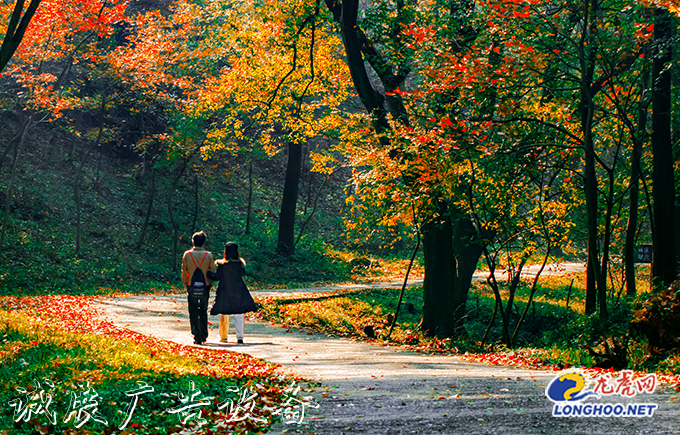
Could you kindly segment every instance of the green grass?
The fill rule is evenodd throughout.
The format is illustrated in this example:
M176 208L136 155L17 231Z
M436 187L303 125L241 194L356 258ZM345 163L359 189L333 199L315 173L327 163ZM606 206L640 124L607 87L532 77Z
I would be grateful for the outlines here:
M675 374L680 374L680 360L676 351L659 360L650 360L646 350L646 338L629 327L633 312L631 306L624 298L611 297L609 322L603 323L597 314L588 316L582 313L585 296L584 274L562 276L546 276L537 290L526 317L518 332L515 348L511 350L501 343L501 319L499 315L491 322L495 300L487 285L480 282L474 282L468 298L465 328L468 336L454 341L433 339L423 335L418 328L422 315L422 287L406 288L396 327L390 338L391 342L429 350L456 350L460 352L510 352L531 359L537 359L546 364L561 366L592 366L599 361L588 349L602 353L605 339L628 337L628 367L636 370ZM399 289L380 289L357 292L324 300L293 303L271 301L266 303L263 312L265 317L291 327L297 327L359 337L368 339L364 327L371 325L378 341L385 339L388 331L388 315L395 312L399 296ZM528 283L522 283L518 288L510 321L510 333L513 333L520 316L527 304L530 288ZM491 324L485 346L481 346L482 337Z
M3 305L11 304L16 308L10 311L0 310L0 429L0 433L25 434L48 433L119 433L122 427L136 434L176 433L203 425L202 431L232 430L236 433L260 433L279 417L275 410L283 408L285 399L291 395L287 390L293 381L274 373L274 367L245 355L190 348L157 341L103 325L97 325L97 333L87 332L87 326L66 307L55 317L43 308L45 301L25 298L20 302L3 299ZM240 405L246 407L252 404L251 417L227 423L228 414ZM189 405L194 412L181 413L180 409ZM130 406L136 394L139 399L134 410Z
M83 429L106 433L111 433L122 426L129 415L130 405L135 398L128 395L137 391L140 399L126 426L138 433L173 433L198 424L197 417L182 423L178 414L170 412L182 407L182 399L198 392L197 399L209 398L208 405L199 407L213 426L218 421L219 415L217 403L238 397L232 391L240 387L234 379L216 379L211 376L150 371L129 366L111 364L79 345L66 346L39 342L38 337L5 330L1 336L2 347L6 349L20 348L11 355L3 358L0 375L5 380L0 391L0 400L3 404L0 420L0 427L9 428L14 427L13 433L21 434L48 433L66 433L77 428L78 424L83 423ZM89 413L68 415L79 408L78 404L91 406ZM36 408L38 414L24 414L29 406ZM56 425L49 416L56 415ZM37 409L40 404L44 410Z

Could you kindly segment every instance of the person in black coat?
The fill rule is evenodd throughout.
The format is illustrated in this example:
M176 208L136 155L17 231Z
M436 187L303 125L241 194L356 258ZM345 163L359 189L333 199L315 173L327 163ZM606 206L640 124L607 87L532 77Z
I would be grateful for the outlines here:
M256 311L257 307L243 279L245 272L245 261L240 257L237 243L230 242L225 245L224 258L215 262L217 268L216 272L208 272L208 278L214 281L219 281L215 301L210 313L212 315L221 314L219 330L221 342L228 342L229 322L228 315L234 314L237 339L238 344L243 344L243 333L245 321L244 313Z

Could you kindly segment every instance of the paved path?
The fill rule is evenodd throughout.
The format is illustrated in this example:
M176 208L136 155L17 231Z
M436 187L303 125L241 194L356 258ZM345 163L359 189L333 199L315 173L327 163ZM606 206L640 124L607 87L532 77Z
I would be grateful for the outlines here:
M310 410L304 424L299 426L279 423L273 427L271 433L368 434L509 433L524 434L661 434L680 433L680 410L677 401L677 391L659 390L652 395L623 399L616 397L607 402L640 403L656 403L660 407L652 418L609 417L589 418L560 418L552 416L552 405L545 396L544 387L555 376L554 372L510 368L471 363L458 357L435 356L403 351L395 347L377 345L290 330L259 321L247 321L245 345L237 345L232 334L230 343L221 344L217 334L218 316L211 316L212 324L207 346L244 353L281 364L282 371L318 381L312 394L321 407ZM152 296L146 295L101 300L98 307L101 314L120 326L162 339L192 346L185 296L181 295ZM273 292L254 292L254 296L265 296ZM301 290L292 290L292 294L300 294ZM280 295L285 291L272 291Z
M341 284L315 287L311 288L280 289L257 291L259 296L303 295L312 292L325 292L342 290L383 289L387 288L396 289L400 289L403 284L403 278L402 280L380 281L371 283ZM542 275L552 275L572 273L577 273L585 270L585 263L571 262L569 263L549 264L545 266ZM540 269L540 265L530 265L523 268L522 277L534 277ZM473 276L473 281L485 281L488 275L488 271L476 271ZM409 279L407 286L413 286L422 285L423 279ZM502 280L507 278L505 271L499 270L496 274L497 280Z

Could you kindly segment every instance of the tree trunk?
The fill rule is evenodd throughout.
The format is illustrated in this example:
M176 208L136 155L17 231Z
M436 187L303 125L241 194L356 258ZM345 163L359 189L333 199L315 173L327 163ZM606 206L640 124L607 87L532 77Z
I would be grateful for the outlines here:
M27 132L30 129L31 119L29 115L28 119L21 124L19 133L15 137L19 139L14 143L14 150L15 148L14 156L10 170L9 180L7 184L5 195L5 199L3 219L0 228L0 250L2 250L4 245L5 234L7 230L8 220L10 211L12 191L21 151L25 142Z
M496 265L495 257L492 257L487 248L485 247L483 251L486 262L489 269L489 274L486 279L487 284L492 290L494 294L495 305L491 320L487 326L486 330L481 342L481 347L483 348L485 344L491 328L495 320L496 315L499 310L503 312L502 298L497 280L495 275ZM502 338L503 342L506 335L507 327L505 324L505 319L501 313L502 319Z
M425 275L423 286L423 318L420 326L426 334L443 338L448 337L465 338L464 321L466 313L466 304L473 273L476 269L477 262L482 254L483 247L475 241L478 233L467 215L454 215L453 222L446 205L440 202L437 213L423 225L423 248Z
M651 271L653 287L657 289L674 281L676 277L675 220L675 196L671 131L671 76L672 48L672 19L668 11L658 8L655 12L654 38L656 43L652 67L652 133L651 137L653 156L652 189L653 203L653 219L652 236L653 242Z
M149 193L148 204L143 225L140 236L138 242L138 246L142 246L144 242L148 228L153 208L153 204L155 197L155 184L156 172L155 167L156 166L152 165L151 170L151 184L149 189Z
M317 191L313 201L312 209L311 211L300 227L298 235L296 239L295 244L297 244L301 238L307 225L313 217L317 209L318 200L326 184L329 180L332 174L331 174L326 176L326 177Z
M422 327L429 334L444 337L455 336L457 332L464 335L463 324L467 294L476 265L481 253L481 247L470 250L470 239L455 239L456 247L454 247L452 222L444 206L444 213L435 214L424 220L423 229L423 250L425 258L424 309ZM387 134L390 129L384 97L372 84L366 69L366 62L371 63L385 90L392 91L406 79L407 69L395 74L377 51L370 43L357 23L359 0L323 0L339 25L347 62L354 86L367 112L371 117L373 127L382 145L389 145L390 140ZM399 97L395 96L387 102L393 118L404 125L408 125L408 115ZM454 224L461 230L467 226L461 221ZM454 231L458 234L465 234L467 231ZM468 218L466 223L475 230ZM403 2L398 2L397 7L403 7Z
M631 168L630 195L629 213L626 230L624 249L624 260L626 287L626 293L628 297L636 297L635 250L636 233L638 220L639 182L639 169L635 169ZM631 166L639 165L640 161L640 155L636 145L634 142L631 160Z
M340 2L333 0L325 0L327 7L333 14L335 20L340 26L343 45L345 49L346 59L355 89L372 120L373 127L380 137L381 143L385 144L388 140L382 135L390 129L384 104L384 97L374 89L366 71L366 67L362 53L362 44L359 37L357 23L359 0L344 0Z
M638 111L637 128L635 132L631 132L632 140L630 191L629 216L626 229L624 252L626 291L627 296L632 298L636 296L635 263L635 246L638 222L638 213L641 167L641 159L642 147L646 130L647 108L646 100L648 81L648 70L646 67L642 73L640 88L640 106Z
M587 241L588 259L585 310L587 315L596 311L597 284L600 276L600 269L598 257L598 205L597 178L595 168L595 154L593 134L592 130L595 109L594 105L592 88L597 47L595 41L597 9L598 5L596 0L590 0L590 5L585 1L585 18L582 37L579 46L579 55L581 67L580 101L581 130L585 152L584 190L587 219Z
M101 142L104 127L106 104L107 100L106 96L102 93L100 109L98 135L90 150L86 150L76 171L74 179L74 199L76 207L76 230L75 251L75 255L79 255L81 250L82 230L82 220L81 216L82 212L82 202L81 185L84 172L84 167L91 152L98 147Z
M516 343L517 336L521 326L525 319L530 306L532 302L537 289L537 284L550 256L551 242L549 238L547 240L546 253L543 259L541 266L534 277L530 291L529 297L526 305L516 325L510 342L510 346L514 347Z
M455 277L454 308L453 315L455 323L455 336L463 338L466 334L464 327L464 320L466 316L466 304L473 276L483 251L483 245L479 243L479 234L472 221L468 215L460 215L454 215L453 238L453 247L455 259Z
M200 199L199 190L199 180L198 173L195 173L194 193L195 205L194 216L191 229L191 233L194 233L197 225L199 212L199 197Z
M172 182L168 196L168 211L173 233L172 232L173 241L172 264L173 271L178 271L178 235L179 231L178 224L174 216L174 207L173 200L178 184L186 169L190 157L186 157L183 161L181 166Z
M508 301L504 311L502 314L504 318L502 336L502 342L508 346L512 346L512 337L509 332L512 312L512 309L514 305L514 298L521 279L521 273L525 264L528 260L529 256L522 258L520 264L515 268L515 272L512 278L512 280L508 281L508 293L509 291Z
M603 320L608 318L607 301L607 276L609 264L609 254L611 239L611 222L614 204L614 188L615 176L613 168L609 171L609 191L606 203L607 207L605 215L605 225L603 238L602 255L599 280L597 287L598 289L598 307L600 316Z
M587 240L588 260L585 309L587 315L596 311L596 306L597 284L599 283L600 273L598 250L598 204L597 181L595 167L595 159L594 142L592 136L592 123L594 108L591 100L586 106L583 114L585 118L582 123L582 127L585 140L585 171L584 182L585 198L587 218Z
M24 136L28 123L30 123L31 117L26 117L21 123L18 130L16 135L10 139L5 148L3 152L2 156L0 156L0 168L2 168L5 159L11 150L16 148L16 145L21 141Z
M288 142L288 156L279 223L278 239L276 251L280 254L287 256L293 255L295 248L295 241L294 237L295 229L295 220L299 188L299 183L302 165L302 146L300 143Z
M423 286L423 316L420 328L428 335L443 338L454 336L456 332L456 324L453 314L455 310L455 304L453 296L455 291L455 260L452 241L453 233L451 220L449 214L442 214L433 217L422 226L422 235L424 266L425 271Z
M24 34L31 20L36 12L41 0L31 0L25 11L24 8L25 0L18 0L14 5L13 9L0 49L0 72L2 72L7 64L22 41Z
M252 173L253 167L253 159L251 155L248 164L248 179L249 183L248 192L248 199L246 215L246 219L245 234L250 234L251 222L252 205L253 187L253 177Z
M405 288L407 284L409 275L411 270L416 256L420 246L421 239L421 235L419 231L416 231L416 236L417 238L416 245L414 249L405 275L403 284L400 293L394 315L393 319L391 323L389 331L385 339L389 339L394 327L397 322L401 304L403 299Z

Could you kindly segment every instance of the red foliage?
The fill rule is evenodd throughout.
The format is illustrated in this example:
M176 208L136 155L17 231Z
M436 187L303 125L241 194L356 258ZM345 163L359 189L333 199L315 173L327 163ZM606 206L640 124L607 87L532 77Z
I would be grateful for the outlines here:
M88 333L99 334L119 340L132 341L149 349L152 356L162 352L189 357L205 363L198 373L219 378L263 378L272 375L278 366L243 354L222 350L215 350L191 346L160 340L117 326L101 317L94 305L95 296L48 295L50 296L16 297L10 296L0 297L0 308L8 310L22 310L35 319L36 326L46 328L45 335L56 329L76 333Z
M632 325L648 337L648 350L651 355L659 355L667 351L676 349L680 349L680 282L676 282L666 289L649 297L638 310L635 311L633 316Z

